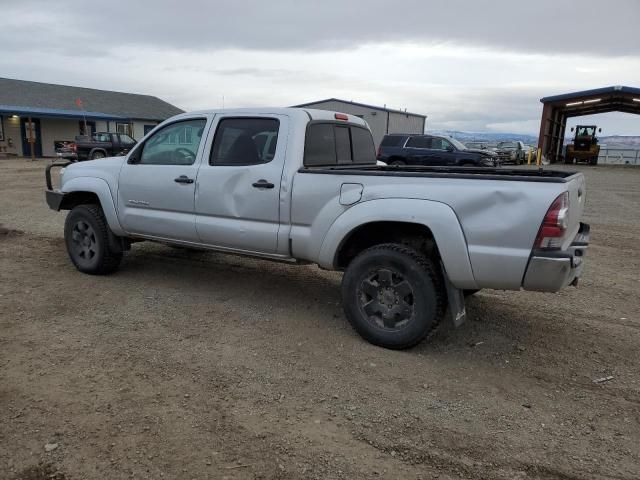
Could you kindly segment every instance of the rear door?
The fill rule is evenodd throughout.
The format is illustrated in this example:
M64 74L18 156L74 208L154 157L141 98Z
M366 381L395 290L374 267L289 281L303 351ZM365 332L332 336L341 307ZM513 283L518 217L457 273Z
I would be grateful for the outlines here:
M417 136L413 137L410 137L405 145L405 149L408 162L409 165L433 165L437 164L437 159L434 153L431 149L432 137L424 136Z
M139 147L134 150L120 171L118 195L118 216L126 232L162 239L171 239L192 242L199 242L195 226L194 200L195 196L195 181L205 143L203 138L207 123L207 117L197 117L177 120L165 126L146 139Z
M213 129L216 133L209 139L202 165L198 173L195 203L197 233L201 242L212 246L261 253L275 254L277 250L282 172L284 167L289 123L288 117L284 115L269 114L244 117L230 114L217 116Z

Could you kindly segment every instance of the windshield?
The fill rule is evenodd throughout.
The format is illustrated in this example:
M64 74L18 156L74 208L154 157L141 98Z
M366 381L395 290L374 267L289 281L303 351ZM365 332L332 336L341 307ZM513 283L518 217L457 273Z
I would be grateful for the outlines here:
M458 150L466 150L467 148L464 144L457 140L453 138L450 137L446 139L451 142Z
M507 149L512 148L517 148L517 143L515 142L501 142L499 143L498 144L498 148L503 148Z
M585 126L583 127L578 127L578 135L583 136L594 136L596 127L589 127Z

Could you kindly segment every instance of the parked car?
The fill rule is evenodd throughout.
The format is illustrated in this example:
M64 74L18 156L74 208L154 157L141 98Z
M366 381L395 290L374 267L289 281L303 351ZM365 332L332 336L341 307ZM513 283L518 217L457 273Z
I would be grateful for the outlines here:
M526 161L526 156L528 152L523 142L519 141L504 141L497 144L496 154L499 156L501 163L513 163L517 165L520 165Z
M429 336L449 311L449 318L457 326L465 320L464 293L486 288L553 292L577 283L582 271L589 238L589 226L580 222L585 204L585 181L582 174L563 171L377 166L372 136L365 121L355 116L319 110L290 108L207 111L181 114L166 121L125 156L62 165L60 189L52 189L50 164L46 169L46 201L53 210L68 210L63 233L70 260L81 273L105 274L115 271L134 242L149 240L188 248L214 250L294 263L316 263L325 269L343 271L341 292L346 318L367 341L389 348L408 348Z
M389 134L384 137L378 150L377 159L390 165L435 166L458 166L495 167L499 165L497 156L491 151L480 149L470 149L460 142L452 138L442 136L428 135Z
M465 142L464 144L468 149L475 150L494 151L490 143L486 142L473 141L471 142Z
M75 160L77 159L75 142L71 141L64 141L58 140L54 142L55 153L57 157L62 159Z
M128 135L120 133L106 132L97 132L90 136L77 136L75 144L76 153L78 161L98 159L114 156L123 155L129 152L133 146L135 146L137 142Z

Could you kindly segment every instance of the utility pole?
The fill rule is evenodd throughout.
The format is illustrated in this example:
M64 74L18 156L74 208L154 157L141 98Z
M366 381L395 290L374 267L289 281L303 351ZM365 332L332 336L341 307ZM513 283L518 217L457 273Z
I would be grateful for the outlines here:
M35 143L33 128L32 118L28 116L28 140L30 147L30 151L31 161L35 161L34 143Z

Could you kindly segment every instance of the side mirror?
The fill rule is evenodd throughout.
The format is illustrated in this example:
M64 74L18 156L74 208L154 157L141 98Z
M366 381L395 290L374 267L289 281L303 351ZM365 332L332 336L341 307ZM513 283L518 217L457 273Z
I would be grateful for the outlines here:
M600 129L599 127L598 132L601 133L602 131L601 127Z
M574 127L571 127L571 132L574 132Z

